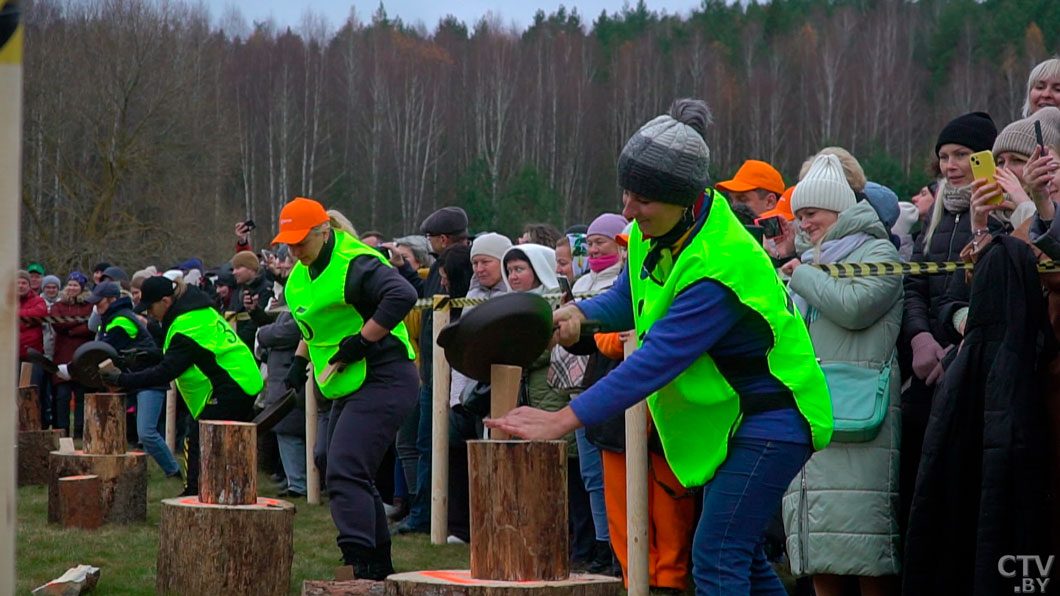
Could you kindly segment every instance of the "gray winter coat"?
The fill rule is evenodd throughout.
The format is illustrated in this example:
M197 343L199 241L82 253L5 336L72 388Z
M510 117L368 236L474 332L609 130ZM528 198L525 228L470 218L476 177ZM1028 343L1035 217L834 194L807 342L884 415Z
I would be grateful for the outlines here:
M810 312L804 313L815 351L821 363L845 362L880 370L890 360L890 405L879 435L871 442L845 443L834 441L825 449L815 453L791 483L783 499L783 516L792 571L797 575L829 574L875 576L896 574L900 571L898 514L899 510L900 376L894 352L902 321L903 290L901 277L833 278L819 269L798 266L793 273L789 288L807 301ZM872 236L839 262L897 262L898 255L874 209L865 201L844 211L825 237L826 241L862 232Z
M287 391L284 381L289 370L302 334L290 312L281 312L275 322L261 327L257 330L257 340L260 346L267 351L266 363L267 367L266 398L265 403L266 407L276 402ZM272 430L278 434L305 436L305 411L297 408L281 420ZM300 388L300 393L304 392L304 388Z

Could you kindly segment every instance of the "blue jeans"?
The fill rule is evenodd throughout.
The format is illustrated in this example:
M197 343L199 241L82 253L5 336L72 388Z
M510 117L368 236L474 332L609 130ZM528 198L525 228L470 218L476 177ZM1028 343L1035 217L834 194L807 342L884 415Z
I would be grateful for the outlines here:
M580 428L575 431L578 451L579 465L581 476L585 489L589 496L591 513L595 530L595 541L610 541L605 501L603 473L601 456L598 448L586 439L584 428Z
M136 422L139 439L146 452L157 462L167 476L176 475L180 469L175 458L159 432L159 419L166 400L166 392L155 389L143 389L136 394L137 404Z
M286 478L288 491L294 492L303 495L307 494L306 481L306 445L305 438L299 435L277 433L276 435L280 457Z
M764 551L765 531L779 506L784 492L792 480L812 454L811 445L745 438L735 438L730 441L728 455L717 471L713 479L705 485L703 493L703 512L695 533L693 545L693 573L697 596L748 595L786 596L786 592L767 559Z
M432 434L432 387L427 384L422 384L418 398L419 416L416 441L416 446L419 453L419 459L417 463L417 491L406 524L412 529L425 532L429 531L431 514L431 456Z

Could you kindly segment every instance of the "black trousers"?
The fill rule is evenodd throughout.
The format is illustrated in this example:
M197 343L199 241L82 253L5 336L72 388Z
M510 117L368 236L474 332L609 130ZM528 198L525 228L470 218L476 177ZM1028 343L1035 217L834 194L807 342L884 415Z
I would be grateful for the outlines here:
M327 432L327 465L326 478L333 520L338 530L337 544L373 548L388 543L390 539L383 503L375 483L376 475L387 451L395 440L398 429L417 402L419 388L416 368L411 361L396 361L379 365L369 363L367 376L362 386L352 394L333 401Z
M193 420L188 430L186 441L187 468L186 481L186 488L197 492L200 469L200 435L199 422L205 420L251 421L252 417L254 397L244 394L218 398L218 403L205 405L197 420Z

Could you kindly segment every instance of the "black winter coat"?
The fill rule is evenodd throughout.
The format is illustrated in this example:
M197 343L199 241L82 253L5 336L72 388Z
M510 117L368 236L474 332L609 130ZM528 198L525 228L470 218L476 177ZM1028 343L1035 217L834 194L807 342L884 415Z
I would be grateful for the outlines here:
M956 272L951 274L906 276L905 281L903 325L902 336L906 344L920 332L929 331L943 347L960 342L960 334L952 327L952 317L957 309L968 306L969 287L965 281L965 272ZM924 247L927 226L914 245L913 262L944 262L959 261L962 249L972 240L971 219L970 212L955 214L942 210L940 220L932 236L930 246ZM1004 232L1004 225L996 219L990 218L988 227L995 236Z
M998 571L999 559L1006 555L1041 555L1043 559L1052 552L1048 543L1049 466L1043 389L1039 381L1056 349L1033 256L1027 244L1004 235L994 240L979 259L971 289L971 304L964 342L953 364L947 370L936 393L924 441L909 520L902 593L906 595L935 594L989 595L1012 594L1021 577L1005 578Z

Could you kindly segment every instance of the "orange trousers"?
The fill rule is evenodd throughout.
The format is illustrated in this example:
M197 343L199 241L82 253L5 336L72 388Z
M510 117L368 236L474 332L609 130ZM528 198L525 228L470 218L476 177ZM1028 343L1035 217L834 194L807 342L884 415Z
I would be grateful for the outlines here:
M676 499L670 496L659 483L664 483L677 496L686 494L663 457L649 452L651 469L649 473L649 573L651 587L686 589L689 582L691 563L692 538L694 530L695 502L692 496ZM626 472L624 454L601 450L606 508L611 543L622 568L624 584L628 587Z

